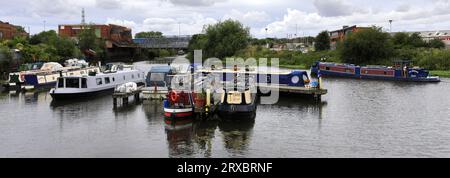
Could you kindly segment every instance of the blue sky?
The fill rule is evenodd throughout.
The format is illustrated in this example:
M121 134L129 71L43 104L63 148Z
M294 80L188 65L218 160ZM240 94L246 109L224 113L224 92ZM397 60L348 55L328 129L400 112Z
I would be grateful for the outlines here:
M387 31L389 27L388 20L393 19L393 31L442 30L450 29L450 0L331 0L195 0L16 0L12 1L6 0L1 0L0 15L0 20L30 28L32 34L40 32L44 29L44 20L47 29L57 29L58 24L80 23L81 19L81 9L86 8L86 22L99 23L112 23L131 27L134 33L141 31L160 31L168 35L177 35L180 26L181 34L189 35L201 32L204 25L231 18L242 22L251 29L251 34L255 37L266 37L265 27L268 29L267 36L272 37L285 37L289 34L296 36L314 35L323 30L334 30L340 28L344 25L351 25L368 26L375 25L384 27Z

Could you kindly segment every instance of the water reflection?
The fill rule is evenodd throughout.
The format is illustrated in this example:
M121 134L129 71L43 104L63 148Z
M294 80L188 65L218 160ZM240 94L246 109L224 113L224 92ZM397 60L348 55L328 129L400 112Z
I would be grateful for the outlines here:
M193 136L193 120L191 119L186 119L186 120L175 122L167 123L170 121L166 120L165 121L165 131L167 136L167 140L169 149L169 157L185 157L190 156L194 153Z
M163 107L162 109L163 103L162 101L155 100L153 101L144 101L144 104L143 102L142 107L143 109L148 122L149 122L149 125L156 125L162 122L162 117L164 114Z
M219 130L223 137L222 141L225 148L228 152L234 155L241 155L248 150L253 128L255 123L255 119L250 119L246 120L240 120L236 121L226 120L215 120L201 121L185 120L173 123L167 122L165 124L165 130L167 137L169 152L169 157L211 157L213 152L213 143L216 136L216 131Z
M233 154L236 154L243 155L248 149L255 121L254 119L249 119L247 120L242 120L236 121L228 120L224 120L219 123L219 128L223 136L223 139L224 145L227 151Z
M327 101L323 100L321 101L317 101L312 98L295 95L281 95L278 103L272 106L271 107L275 109L279 109L280 111L285 110L295 110L302 113L311 113L309 114L317 115L319 120L323 120L323 114L324 108L328 105Z

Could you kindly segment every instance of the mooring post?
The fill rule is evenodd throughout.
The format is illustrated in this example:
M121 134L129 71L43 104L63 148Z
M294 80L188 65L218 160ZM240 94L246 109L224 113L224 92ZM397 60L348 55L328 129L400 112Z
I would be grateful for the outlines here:
M123 97L122 101L123 99L123 105L127 105L128 103L128 97Z
M136 103L138 103L140 99L139 93L137 93L134 95L134 99Z

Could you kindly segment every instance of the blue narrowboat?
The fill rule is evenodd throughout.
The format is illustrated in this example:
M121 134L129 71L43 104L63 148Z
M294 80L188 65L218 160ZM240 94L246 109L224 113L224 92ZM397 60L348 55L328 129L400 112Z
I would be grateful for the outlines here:
M297 87L305 87L310 84L311 80L306 71L302 71L298 70L288 71L272 72L268 73L261 71L251 71L247 69L245 71L241 71L237 69L232 70L228 69L224 69L220 70L202 71L206 74L212 73L217 74L222 74L222 81L228 82L234 79L236 73L239 73L241 75L247 75L252 76L249 78L256 78L256 83L261 84L261 83L266 84L277 84L290 86ZM278 79L278 81L275 80Z
M440 78L436 76L430 76L429 71L425 69L416 67L410 67L412 62L408 61L395 61L394 66L390 67L382 66L359 66L352 64L345 64L325 62L321 62L315 62L311 68L311 74L318 74L324 77L328 76L335 77L343 77L363 79L371 79L386 80L397 81L420 82L440 82Z

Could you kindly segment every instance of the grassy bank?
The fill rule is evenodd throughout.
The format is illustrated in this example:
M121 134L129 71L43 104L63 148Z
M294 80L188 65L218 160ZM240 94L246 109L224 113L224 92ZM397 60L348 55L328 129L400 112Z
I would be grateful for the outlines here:
M430 74L434 76L438 76L448 78L450 78L450 70L446 71L440 70L432 70L431 69Z
M296 69L309 70L310 68L304 65L279 65L280 68L292 69Z

